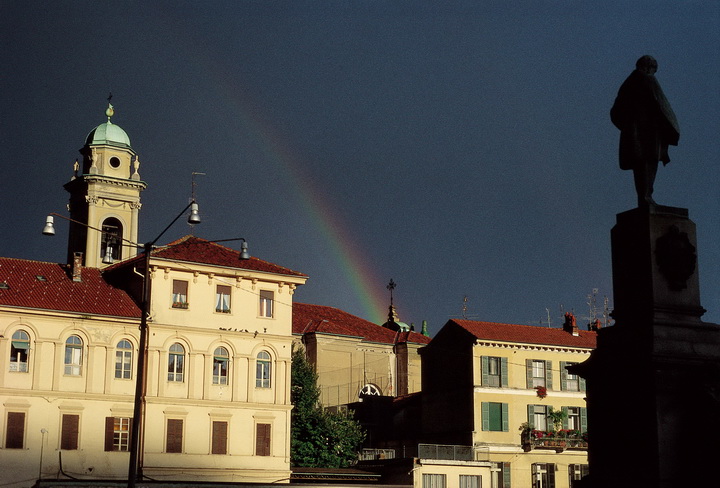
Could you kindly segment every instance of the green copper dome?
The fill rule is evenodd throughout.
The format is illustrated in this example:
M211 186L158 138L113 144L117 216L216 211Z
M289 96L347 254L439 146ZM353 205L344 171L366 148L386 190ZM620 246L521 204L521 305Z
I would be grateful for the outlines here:
M113 106L109 104L106 114L108 117L108 121L98 126L89 133L86 139L85 145L112 145L127 148L131 148L129 137L125 131L117 125L113 124L110 119L114 112Z

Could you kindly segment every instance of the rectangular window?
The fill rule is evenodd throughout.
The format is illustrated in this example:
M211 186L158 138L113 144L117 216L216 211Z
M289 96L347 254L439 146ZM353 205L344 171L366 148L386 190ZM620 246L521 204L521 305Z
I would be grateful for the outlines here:
M228 423L224 421L212 421L212 454L227 454L227 441Z
M573 362L560 362L561 384L561 389L568 391L580 391L580 378L576 375L569 372L566 368L573 365L578 364Z
M528 421L532 428L542 431L547 431L548 427L547 415L548 411L546 406L542 405L528 405Z
M550 361L528 359L526 360L527 382L527 388L545 387L548 391L552 389L552 362Z
M481 402L482 430L485 431L494 431L507 432L509 431L508 404L504 403L488 402Z
M259 315L262 317L267 317L272 318L274 311L274 291L260 290L260 308Z
M532 363L532 377L533 381L532 386L534 387L541 386L545 386L545 361L533 360Z
M6 431L5 448L12 449L24 449L25 412L7 412L7 418Z
M569 482L569 486L572 487L576 485L576 482L580 481L583 477L589 475L589 465L585 464L570 464L568 467Z
M555 464L549 463L534 463L532 466L532 488L555 488Z
M184 309L188 308L188 282L181 280L173 280L172 308L179 308Z
M130 436L132 427L132 418L120 417L106 417L105 430L105 451L129 451Z
M504 463L493 462L491 465L491 488L511 488L510 475L510 463Z
M166 451L168 453L182 453L183 429L183 419L167 419Z
M215 308L216 312L223 313L230 313L231 311L230 305L231 291L231 287L226 285L217 285L216 292L216 304Z
M63 414L62 417L60 450L78 450L79 425L79 415L73 414Z
M256 450L255 454L258 456L270 456L271 429L271 424L259 423L256 426Z
M483 356L481 357L482 371L482 385L492 387L507 387L507 358Z
M459 488L482 488L482 477L478 475L459 475Z
M422 488L446 488L446 475L442 474L422 474Z
M562 407L562 409L566 414L563 427L569 430L574 430L583 433L587 431L587 411L585 407Z

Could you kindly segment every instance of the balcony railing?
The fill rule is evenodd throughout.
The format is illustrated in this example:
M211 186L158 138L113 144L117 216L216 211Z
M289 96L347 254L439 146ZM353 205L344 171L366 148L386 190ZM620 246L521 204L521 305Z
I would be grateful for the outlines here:
M521 437L522 446L524 451L528 452L534 449L543 449L554 450L559 453L567 449L578 450L587 450L588 444L588 438L587 433L583 433L579 431L566 430L554 431L549 431L527 430L522 432Z
M368 460L391 459L395 459L395 449L372 449L364 448L359 454L359 460Z
M474 460L473 448L469 446L430 444L418 444L418 457L426 459L451 460L457 460L470 461Z

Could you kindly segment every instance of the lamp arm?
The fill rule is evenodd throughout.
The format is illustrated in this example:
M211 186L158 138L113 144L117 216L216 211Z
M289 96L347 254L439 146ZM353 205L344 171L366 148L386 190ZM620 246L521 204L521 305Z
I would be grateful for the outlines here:
M175 218L155 239L148 243L151 248L164 234L182 215L195 203L195 200L192 200ZM147 251L148 245L146 242L145 247Z

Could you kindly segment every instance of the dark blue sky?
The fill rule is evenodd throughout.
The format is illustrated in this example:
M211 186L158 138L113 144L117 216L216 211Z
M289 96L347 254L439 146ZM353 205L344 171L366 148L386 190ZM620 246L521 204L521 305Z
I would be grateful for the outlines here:
M87 133L102 122L108 91L117 112L112 120L127 131L141 162L140 174L147 183L141 215L141 239L151 240L189 200L193 170L207 173L197 178L197 194L204 222L194 233L209 239L245 236L252 255L307 273L311 280L295 294L296 301L332 305L377 322L387 305L387 281L396 281L395 300L401 320L417 324L428 319L432 333L462 312L463 297L468 296L468 318L530 325L547 319L547 308L555 326L560 326L561 307L588 316L587 295L598 289L598 307L607 295L612 306L610 234L616 214L636 206L631 174L617 168L617 133L607 114L618 89L640 55L653 54L659 62L658 78L681 124L680 146L670 148L671 164L659 170L655 196L658 203L687 208L697 225L702 301L708 321L720 322L720 72L720 3L714 1L573 1L459 2L394 1L230 2L45 2L0 0L1 59L0 137L3 153L0 255L52 261L64 260L65 228L54 241L39 235L46 213L64 210L68 197L63 188ZM179 224L168 233L168 241L190 231Z

